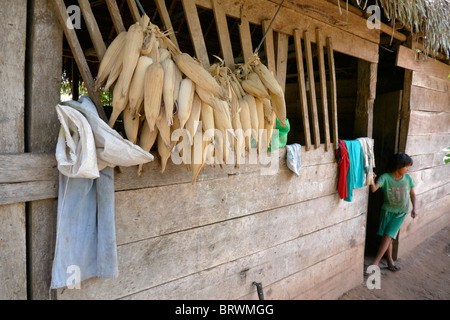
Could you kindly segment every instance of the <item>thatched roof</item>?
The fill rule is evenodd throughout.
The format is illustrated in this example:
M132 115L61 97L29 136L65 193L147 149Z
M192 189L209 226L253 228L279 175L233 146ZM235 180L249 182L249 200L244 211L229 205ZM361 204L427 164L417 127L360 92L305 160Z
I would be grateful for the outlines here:
M397 22L399 22L409 29L413 35L415 35L420 39L427 54L434 55L440 52L450 58L450 0L376 0L376 4L381 6L386 17L393 25ZM360 7L365 8L369 0L354 0Z

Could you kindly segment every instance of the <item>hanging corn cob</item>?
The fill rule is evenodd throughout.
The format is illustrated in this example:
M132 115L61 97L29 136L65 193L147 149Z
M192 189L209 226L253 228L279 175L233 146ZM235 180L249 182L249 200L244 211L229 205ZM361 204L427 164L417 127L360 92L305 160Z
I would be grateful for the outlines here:
M156 148L161 160L161 172L164 172L171 154L175 149L176 141L171 141L171 134L178 129L187 129L192 139L199 130L204 136L200 151L184 147L185 154L180 154L188 169L193 169L193 182L195 182L201 170L205 167L206 157L213 168L215 162L221 165L230 163L230 155L234 153L237 168L251 147L252 139L256 142L258 152L267 150L275 124L275 116L285 125L286 110L283 91L275 78L261 62L256 54L240 67L241 72L235 75L220 58L209 69L205 69L200 62L186 53L181 52L164 33L145 16L118 35L108 48L100 64L96 84L96 90L100 87L113 88L113 110L108 124L112 127L121 114L127 138L147 151ZM194 146L194 141L182 141L190 147ZM202 160L191 164L195 157ZM142 173L142 166L138 167L138 174Z

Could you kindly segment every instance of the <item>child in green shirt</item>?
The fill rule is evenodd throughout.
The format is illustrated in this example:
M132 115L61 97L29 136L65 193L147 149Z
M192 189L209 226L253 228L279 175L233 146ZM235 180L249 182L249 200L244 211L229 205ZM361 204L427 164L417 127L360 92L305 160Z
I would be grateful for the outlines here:
M399 230L409 210L409 202L411 198L413 208L410 216L414 219L417 215L415 211L415 196L414 189L415 183L412 177L407 173L410 167L413 163L412 159L407 154L401 153L396 153L393 158L388 169L389 172L381 175L374 184L371 185L371 191L374 192L382 188L384 195L384 201L382 207L380 218L380 225L378 233L382 238L377 254L372 264L377 266L385 252L388 264L388 269L395 272L401 269L395 264L392 258L392 242L397 236ZM374 182L376 176L374 173Z

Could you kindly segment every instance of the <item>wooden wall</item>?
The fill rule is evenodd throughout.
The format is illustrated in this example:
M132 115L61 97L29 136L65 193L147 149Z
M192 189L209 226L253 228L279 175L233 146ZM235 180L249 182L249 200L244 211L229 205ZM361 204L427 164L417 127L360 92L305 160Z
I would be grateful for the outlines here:
M158 160L145 166L142 176L136 176L136 168L125 168L115 176L116 202L116 226L120 275L118 279L91 279L83 282L80 290L61 289L53 292L56 299L257 299L256 287L251 283L262 282L266 299L334 299L363 280L363 260L368 191L367 187L356 190L353 203L341 201L336 192L337 167L332 147L321 143L307 151L302 147L302 167L298 178L286 166L284 149L280 152L278 172L262 176L260 166L247 165L236 171L233 167L204 169L195 185L191 185L191 173L183 167L171 165L161 174ZM57 173L52 149L56 138L53 109L61 62L61 28L56 26L51 0L34 0L29 8L23 2L8 2L11 10L0 11L1 21L11 20L12 30L2 29L1 38L10 39L18 55L11 55L10 46L2 56L13 57L1 69L9 72L0 74L1 87L12 91L0 97L1 120L0 191L0 250L0 297L8 299L48 299L52 259L57 189ZM364 18L348 13L351 26L342 24L347 18L339 15L337 7L325 1L314 1L314 5L296 6L288 2L273 27L275 38L287 45L286 37L294 35L294 27L314 35L319 27L325 36L340 39L334 42L334 50L377 63L379 35L366 31ZM272 17L280 1L245 1L245 21L259 24ZM219 11L221 5L229 17L240 18L243 2L196 0L197 5ZM46 58L43 47L48 32L52 40L47 42L52 58ZM25 40L29 51L26 85L24 75L25 65ZM278 60L271 61L280 70L280 51L276 51ZM51 123L50 130L39 127L45 120ZM31 13L29 28L25 31L27 11ZM40 92L39 83L45 88L45 94ZM14 132L4 124L15 126Z
M118 247L119 279L93 279L84 281L80 290L59 289L57 299L258 299L253 281L262 282L266 299L335 298L362 281L363 259L368 189L364 188L356 190L354 203L341 201L336 192L337 167L332 152L325 152L323 146L315 150L302 153L302 169L298 178L284 164L285 153L281 151L279 171L273 175L261 175L260 166L248 165L238 170L231 166L224 168L207 168L200 173L199 181L192 186L190 172L183 167L170 164L164 175L159 173L160 166L157 160L145 166L143 176L137 177L135 168L128 168L122 173L116 174L116 229Z
M411 174L416 183L415 189L417 196L417 212L419 216L413 220L409 215L401 229L399 236L398 253L399 257L410 251L421 242L446 226L450 223L450 165L443 162L445 153L443 149L450 146L450 79L447 78L450 73L450 66L441 62L431 59L423 60L423 56L416 57L412 51L405 47L401 47L397 60L397 65L406 68L402 114L403 122L401 126L399 151L404 151L413 158L414 164L411 168Z

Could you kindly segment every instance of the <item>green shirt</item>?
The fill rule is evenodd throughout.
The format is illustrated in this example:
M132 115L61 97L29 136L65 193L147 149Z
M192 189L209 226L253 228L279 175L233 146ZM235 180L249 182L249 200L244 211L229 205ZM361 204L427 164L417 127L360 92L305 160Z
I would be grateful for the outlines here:
M401 213L408 212L409 207L410 193L410 189L414 187L415 185L414 179L408 174L405 174L400 180L396 180L390 173L386 173L381 175L377 181L380 185L383 191L384 195L384 201L382 206L382 210L394 213Z

